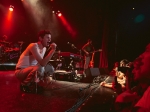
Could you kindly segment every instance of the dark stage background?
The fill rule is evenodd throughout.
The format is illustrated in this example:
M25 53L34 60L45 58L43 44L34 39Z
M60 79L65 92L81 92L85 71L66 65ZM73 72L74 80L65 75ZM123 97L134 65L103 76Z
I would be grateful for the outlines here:
M87 39L90 38L93 40L93 44L96 50L97 49L101 48L103 38L107 38L105 44L107 45L106 52L107 52L108 66L111 68L114 62L123 59L127 59L132 62L136 57L144 51L145 47L150 41L150 24L149 26L150 20L150 4L149 0L70 0L52 0L54 1L46 0L33 0L37 2L34 2L29 6L25 8L25 3L32 0L23 0L25 1L17 0L0 0L0 25L1 23L0 32L0 39L4 35L8 35L8 41L16 43L19 41L23 41L24 42L22 51L30 42L37 42L37 32L42 29L47 29L51 30L52 34L52 41L57 42L58 46L62 52L68 52L77 53L77 51L72 49L67 43L68 42L73 43L79 50L85 44ZM73 30L74 34L70 33L67 28L63 23L58 16L53 17L52 10L58 11L59 10L65 18ZM11 20L12 22L9 28L10 29L6 29L7 24L6 19L8 13L7 12L9 5L14 5L14 9ZM95 53L95 66L99 68L100 58L100 53ZM34 20L39 20L37 25L37 21ZM34 14L34 10L36 11Z

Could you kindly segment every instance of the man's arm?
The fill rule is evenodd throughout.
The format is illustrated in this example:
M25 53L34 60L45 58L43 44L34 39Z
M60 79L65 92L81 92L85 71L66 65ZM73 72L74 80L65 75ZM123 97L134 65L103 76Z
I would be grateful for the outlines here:
M87 44L85 44L82 48L82 50L85 54L87 57L89 54L86 50Z
M41 54L40 56L38 49L36 45L32 44L29 45L28 49L31 49L29 50L31 53L35 58L41 66L45 66L49 61L53 55L56 49L56 44L54 43L51 44L51 49L47 56L43 58L42 56L41 58Z

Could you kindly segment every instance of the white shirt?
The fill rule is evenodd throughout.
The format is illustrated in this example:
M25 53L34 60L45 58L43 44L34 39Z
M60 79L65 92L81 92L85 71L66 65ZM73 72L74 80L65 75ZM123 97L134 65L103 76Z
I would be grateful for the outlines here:
M34 55L26 56L25 56L23 52L20 57L16 66L16 68L26 68L27 67L36 65L38 63L37 60L32 56ZM40 54L40 50L37 43L32 43L30 44L34 44L37 49L38 49L39 53L41 56L42 57L44 57L45 51L46 53L46 48L43 48L42 54L41 52ZM25 49L28 50L30 49Z

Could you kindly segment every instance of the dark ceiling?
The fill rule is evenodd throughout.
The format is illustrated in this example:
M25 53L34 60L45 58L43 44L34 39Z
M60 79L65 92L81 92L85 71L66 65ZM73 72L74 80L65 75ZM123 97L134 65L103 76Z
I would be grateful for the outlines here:
M1 39L4 34L9 36L9 41L25 41L24 47L29 43L37 40L37 32L41 29L50 29L52 32L53 39L63 51L75 52L68 47L67 42L70 42L76 45L80 49L83 44L85 43L88 38L91 38L94 42L96 49L101 48L103 34L104 32L105 21L107 24L107 28L110 29L106 32L108 35L108 57L115 57L109 59L115 61L125 58L131 61L137 57L140 53L144 51L145 46L149 43L150 39L150 24L149 26L150 20L150 2L147 0L88 0L53 0L53 3L49 0L39 0L42 4L50 9L60 10L63 15L71 26L76 32L75 38L74 36L73 38L57 16L58 23L56 28L50 16L51 12L47 12L44 17L41 21L43 23L41 27L37 27L35 22L30 13L33 10L29 9L25 9L23 5L21 0L0 0L0 24L3 25L4 17L5 19L6 14L1 7L9 7L10 4L14 5L13 25L10 30L6 32L3 31L3 26L0 27L0 35ZM39 16L36 17L39 18Z

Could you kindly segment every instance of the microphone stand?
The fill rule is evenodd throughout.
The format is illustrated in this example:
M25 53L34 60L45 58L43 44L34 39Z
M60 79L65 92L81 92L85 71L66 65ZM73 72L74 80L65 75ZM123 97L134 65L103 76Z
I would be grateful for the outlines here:
M19 48L20 46L19 52L21 56L22 50L22 46L24 42L20 41L19 44L20 42Z
M71 44L71 46L72 48L77 50L78 52L79 50L79 55L82 56L82 49L78 49L74 44ZM80 65L81 66L82 57L79 57L79 67L78 71L82 70L81 69ZM77 71L75 72L76 74L77 76ZM74 71L75 71L75 70L74 69Z
M83 56L82 55L82 49L80 49L79 52L80 56ZM80 61L79 59L80 63L78 64L81 64L82 58L83 57L80 57ZM80 66L79 68L79 72L81 70Z

